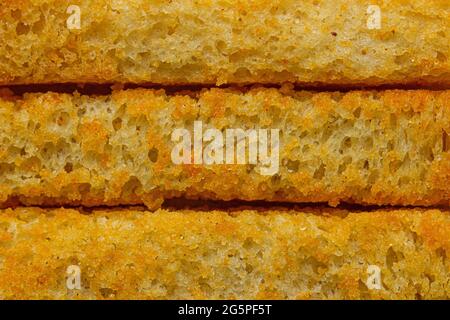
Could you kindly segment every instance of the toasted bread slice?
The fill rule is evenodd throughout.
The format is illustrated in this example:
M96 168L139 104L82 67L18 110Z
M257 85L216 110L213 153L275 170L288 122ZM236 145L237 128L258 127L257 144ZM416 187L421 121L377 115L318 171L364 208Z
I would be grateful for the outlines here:
M0 16L0 84L25 83L85 82L101 83L120 82L171 84L278 83L286 81L311 85L353 85L412 84L450 86L450 3L444 0L378 1L376 6L367 1L355 0L314 1L255 0L199 1L187 0L165 1L134 0L124 1L100 0L79 0L73 3L56 0L1 1Z
M450 113L448 106L450 91L355 91L344 93L294 91L285 87L281 89L254 88L248 91L233 89L215 89L169 94L162 90L141 89L118 91L106 96L86 96L77 94L43 93L26 94L22 97L4 95L0 102L0 202L4 204L15 200L28 205L97 205L146 204L151 208L157 207L165 199L176 197L222 200L258 200L300 202L327 202L333 206L341 202L382 205L450 205L450 153L449 149ZM211 151L212 142L206 140L209 128L219 135L217 148ZM246 134L239 140L244 148L239 148L237 135L228 138L227 131L239 129ZM265 153L260 144L265 136L269 162L263 162ZM209 163L206 157L215 152L219 156ZM195 145L196 133L202 138L200 147ZM186 137L188 146L180 151L180 143L183 147ZM187 136L177 136L179 130ZM203 128L199 133L197 123Z
M96 211L87 213L66 209L17 208L0 211L0 298L6 299L271 299L448 299L450 295L448 278L450 261L450 212L437 210L404 209L367 212L352 212L328 209L276 210L265 211L245 210L231 213L223 211L174 211L160 210L154 213L135 210Z

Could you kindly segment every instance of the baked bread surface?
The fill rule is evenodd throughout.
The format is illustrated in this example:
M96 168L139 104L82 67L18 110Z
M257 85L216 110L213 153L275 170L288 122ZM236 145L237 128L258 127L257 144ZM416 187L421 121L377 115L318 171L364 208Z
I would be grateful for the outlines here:
M163 90L138 89L114 91L111 95L99 96L53 93L35 93L17 97L4 93L0 103L0 202L6 205L12 201L28 205L95 205L145 204L152 209L157 208L165 198L184 197L194 199L306 202L326 202L334 206L341 202L383 205L449 205L450 152L448 135L450 131L449 91L354 91L346 93L295 91L286 86L280 89L254 88L248 91L233 89L206 89L194 92L167 93ZM249 146L242 152L246 157L245 164L223 162L210 164L194 164L192 153L187 164L174 162L173 152L180 142L172 138L176 129L186 129L193 141L195 121L202 123L203 133L210 127L223 132L230 128L251 129L279 129L279 153L272 158L272 168L278 170L263 174L262 167L270 168L259 161L255 165L249 162ZM209 143L203 141L204 154Z
M144 0L121 1L103 0L80 0L73 4L59 0L3 0L0 12L0 84L21 84L75 82L109 83L121 82L171 84L280 83L285 81L311 85L360 85L401 84L450 86L450 5L447 0L377 1L373 3L358 0L354 1L230 0L223 1L199 0L156 1ZM376 4L380 10L380 29L373 27L376 14L369 6ZM79 7L80 29L74 22L78 11L68 7L75 4Z
M450 258L450 213L446 210L401 209L366 212L314 208L295 210L276 209L261 211L251 210L223 211L159 210L153 213L132 209L96 210L89 213L70 209L53 209L20 208L0 211L0 297L6 299L262 299L448 299L450 295L449 274ZM368 281L374 269L379 267L381 288L377 290ZM70 289L74 270L79 269L80 289Z

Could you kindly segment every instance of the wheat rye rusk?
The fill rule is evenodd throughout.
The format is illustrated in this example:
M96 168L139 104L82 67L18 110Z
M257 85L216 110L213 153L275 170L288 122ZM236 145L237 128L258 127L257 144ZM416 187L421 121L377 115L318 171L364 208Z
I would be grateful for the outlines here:
M207 0L159 1L139 0L123 1L101 0L80 0L73 4L57 0L3 0L0 10L0 84L82 82L106 83L119 82L173 84L278 83L287 81L296 83L350 85L411 84L450 86L450 2L445 0L337 1L292 1L243 0L213 1ZM381 11L381 29L369 29L367 23L372 21L373 13L368 13L368 5L378 5ZM81 11L81 29L68 29L73 25L76 11L67 12L69 5L77 4Z
M184 197L193 199L286 201L291 202L327 202L334 206L341 202L382 205L449 205L450 153L449 149L450 117L450 91L353 91L348 93L295 91L284 85L282 89L254 88L249 90L227 89L206 89L194 92L167 93L163 90L138 89L113 91L110 95L97 96L57 93L33 93L18 97L4 90L0 102L0 203L7 205L13 202L29 205L95 205L145 204L150 208L157 208L165 198ZM279 156L273 158L274 169L278 164L278 170L266 175L261 173L262 164L229 164L174 164L172 154L180 140L171 140L174 129L185 129L193 136L193 121L202 121L204 130L211 127L221 131L232 128L251 129L279 129ZM243 153L248 157L249 152L247 147ZM202 146L205 154L208 142Z
M159 210L155 213L132 210L95 211L87 214L75 210L59 209L18 208L0 211L0 298L6 299L261 299L445 299L450 297L450 285L448 279L450 260L450 215L449 211L410 209L364 212L324 209L303 209L299 211L273 210L261 212L246 210L231 213L220 211L175 211ZM67 288L68 266L79 267L82 288L73 290ZM379 268L382 289L377 290L366 283L374 268ZM71 276L75 269L68 269Z

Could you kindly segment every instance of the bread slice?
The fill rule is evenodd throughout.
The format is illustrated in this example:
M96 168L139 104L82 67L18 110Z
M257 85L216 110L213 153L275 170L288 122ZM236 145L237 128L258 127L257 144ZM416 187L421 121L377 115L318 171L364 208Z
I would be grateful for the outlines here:
M229 0L224 1L196 0L153 1L145 0L114 1L110 0L78 0L73 3L56 0L2 1L0 12L0 84L20 83L89 82L99 83L122 82L171 84L278 83L287 81L311 85L324 84L350 85L409 84L437 84L450 87L450 3L444 0L378 1L374 2L337 0L333 1Z
M205 89L201 91L168 94L163 90L140 89L116 91L104 96L55 93L35 93L17 97L4 93L0 106L0 202L4 204L14 200L27 205L95 205L145 204L152 208L158 207L164 199L179 197L222 200L258 200L300 202L327 202L335 206L340 202L385 205L450 205L450 153L449 149L450 113L448 106L450 91L356 91L345 93L296 91L284 86L280 89L255 88L245 91L234 89ZM264 154L258 144L264 136L258 135L259 141L251 140L249 135L243 137L244 149L239 149L235 137L227 138L226 133L231 128L266 133L270 162L262 162ZM222 162L203 162L210 153L206 135L208 129L214 129L223 135ZM181 143L175 133L184 129L189 135L189 146L183 152L178 149ZM195 150L195 128L198 123L202 124L203 144ZM250 162L250 146L257 147L258 162ZM228 163L228 140L234 155ZM242 151L245 161L237 162L238 150ZM178 162L177 154L182 155L187 162ZM279 130L277 134L269 134L269 130Z
M219 211L174 211L160 210L154 213L135 210L96 211L87 213L66 209L47 210L34 208L6 209L0 212L0 298L7 299L225 299L444 299L450 298L449 270L450 260L450 211L409 209L367 212L354 212L326 209L303 209L299 211L272 210L263 212L248 210L231 212Z

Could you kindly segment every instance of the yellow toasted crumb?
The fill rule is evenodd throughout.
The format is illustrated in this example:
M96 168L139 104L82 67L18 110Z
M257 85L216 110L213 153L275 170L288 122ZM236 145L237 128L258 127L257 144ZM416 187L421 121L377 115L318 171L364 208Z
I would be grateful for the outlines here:
M0 102L0 202L4 205L12 201L30 205L57 204L92 206L96 205L145 204L150 208L157 208L164 199L182 196L195 199L288 201L293 202L327 202L333 206L341 202L384 205L450 205L450 153L449 149L450 115L448 104L450 91L353 91L348 93L295 91L286 86L281 89L254 88L247 91L235 89L205 89L200 91L168 94L163 90L140 89L120 91L104 96L90 96L53 93L26 94L22 97L6 96ZM279 155L274 160L278 170L268 175L261 174L261 163L229 164L192 164L193 154L188 163L175 164L172 152L179 142L173 139L173 131L182 128L192 134L195 120L202 122L204 128L214 128L222 132L230 128L253 129L279 129Z
M447 0L398 0L369 2L360 0L350 1L344 0L326 1L306 0L302 1L282 0L182 0L172 1L138 0L121 1L103 0L79 0L72 3L56 0L2 0L0 13L0 84L82 82L106 83L119 82L174 84L277 83L288 81L297 83L355 85L404 84L438 84L448 87L450 83L450 6ZM380 19L369 5L379 5ZM79 9L67 10L75 4Z
M0 211L0 298L5 299L274 299L449 299L450 287L448 279L450 260L450 212L446 210L401 209L364 212L329 209L274 210L264 211L246 210L229 212L221 211L206 212L185 210L175 211L159 210L153 213L133 209L84 212L66 209L17 208Z

